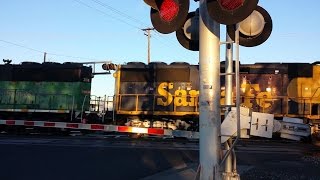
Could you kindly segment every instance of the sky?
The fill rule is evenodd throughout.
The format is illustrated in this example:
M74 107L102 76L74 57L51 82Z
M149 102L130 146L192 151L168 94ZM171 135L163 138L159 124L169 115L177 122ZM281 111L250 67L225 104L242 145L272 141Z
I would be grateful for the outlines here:
M0 0L0 59L12 59L15 65L25 61L43 62L43 54L47 51L47 61L56 62L76 62L109 61L118 64L135 61L147 63L147 38L141 29L151 27L150 14L150 8L141 0L127 0L123 1L109 0ZM262 45L250 48L240 47L240 60L242 64L249 64L259 62L311 62L320 61L320 27L319 23L320 15L320 2L315 0L304 1L292 0L260 0L258 4L268 11L273 21L273 30L269 39ZM169 63L177 61L187 62L191 64L198 64L199 53L187 50L180 45L176 39L175 33L162 34L152 30L151 35L151 61L159 61ZM113 96L114 80L113 75L96 75L92 83L92 94L99 96ZM198 2L190 1L190 12L196 10L199 6ZM225 41L225 26L221 24L221 41ZM224 47L221 45L221 60L224 60ZM96 69L101 69L99 64Z

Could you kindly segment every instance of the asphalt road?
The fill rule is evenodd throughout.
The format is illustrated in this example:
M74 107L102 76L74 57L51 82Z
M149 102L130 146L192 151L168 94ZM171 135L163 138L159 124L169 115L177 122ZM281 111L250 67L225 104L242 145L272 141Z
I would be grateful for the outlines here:
M166 142L155 140L130 140L127 138L102 137L104 138L90 137L44 137L16 136L0 135L0 180L68 180L72 179L83 180L91 179L97 180L148 179L193 179L195 174L199 158L198 142ZM279 142L267 141L241 141L236 148L238 163L241 179L320 179L320 152L319 148L303 143L296 143L284 141Z
M0 139L0 180L68 180L72 179L81 180L132 179L138 179L149 176L164 170L183 164L197 161L198 152L193 150L184 150L178 147L177 149L172 146L158 144L159 148L150 148L150 143L143 141L112 140L91 138L80 138L76 137L60 138L50 137L46 138L12 137L2 136Z

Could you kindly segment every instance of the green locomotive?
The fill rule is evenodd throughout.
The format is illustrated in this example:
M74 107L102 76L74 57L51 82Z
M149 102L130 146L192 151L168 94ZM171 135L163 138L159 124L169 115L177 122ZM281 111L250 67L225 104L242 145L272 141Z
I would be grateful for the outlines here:
M11 64L9 63L0 65L0 118L9 119L26 118L34 120L72 121L75 121L77 116L89 110L90 106L90 98L92 74L92 68L78 63L63 63L45 62L41 64L33 62L24 62L20 64Z

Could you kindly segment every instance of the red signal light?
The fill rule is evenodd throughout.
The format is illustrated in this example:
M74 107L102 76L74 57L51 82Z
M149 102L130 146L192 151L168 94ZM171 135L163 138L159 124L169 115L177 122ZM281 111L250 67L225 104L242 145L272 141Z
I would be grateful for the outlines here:
M229 10L234 10L238 8L243 5L244 1L245 0L220 0L220 5L225 9L231 11Z
M170 22L178 15L179 9L179 4L178 4L173 0L164 0L161 5L160 10L159 8L160 13L160 17L165 21Z
M222 24L230 25L235 24L243 20L250 15L257 6L259 0L208 0L206 1L207 5L207 8L209 16L214 20L219 23Z
M179 29L183 25L188 14L190 2L190 0L144 0L145 3L151 7L150 15L152 24L155 29L159 32L164 34L171 33Z

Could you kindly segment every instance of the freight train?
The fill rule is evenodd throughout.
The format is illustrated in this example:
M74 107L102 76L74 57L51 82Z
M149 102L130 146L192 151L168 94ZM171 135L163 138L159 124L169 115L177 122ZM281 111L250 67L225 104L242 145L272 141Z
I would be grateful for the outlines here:
M26 62L19 64L8 64L0 65L0 119L13 119L36 120L72 122L82 122L85 118L87 123L110 123L120 125L128 125L132 126L177 129L197 131L198 127L199 106L198 102L199 96L199 66L189 64L185 62L175 62L168 64L161 62L153 62L146 64L139 62L131 62L119 65L109 64L102 65L105 70L116 70L113 74L115 81L112 112L103 112L111 117L109 122L94 113L90 113L91 105L91 81L93 77L92 68L79 63L57 63L49 62L43 63ZM320 111L320 63L316 62L311 64L307 63L268 63L240 64L240 89L241 105L249 108L253 111L273 114L277 120L283 117L295 117L303 119L305 124L310 124L316 137L319 137ZM225 79L221 76L221 106L223 108L225 92ZM220 67L222 74L224 71L224 61ZM233 86L234 98L236 91ZM221 116L225 110L221 109ZM233 83L235 86L235 78Z

